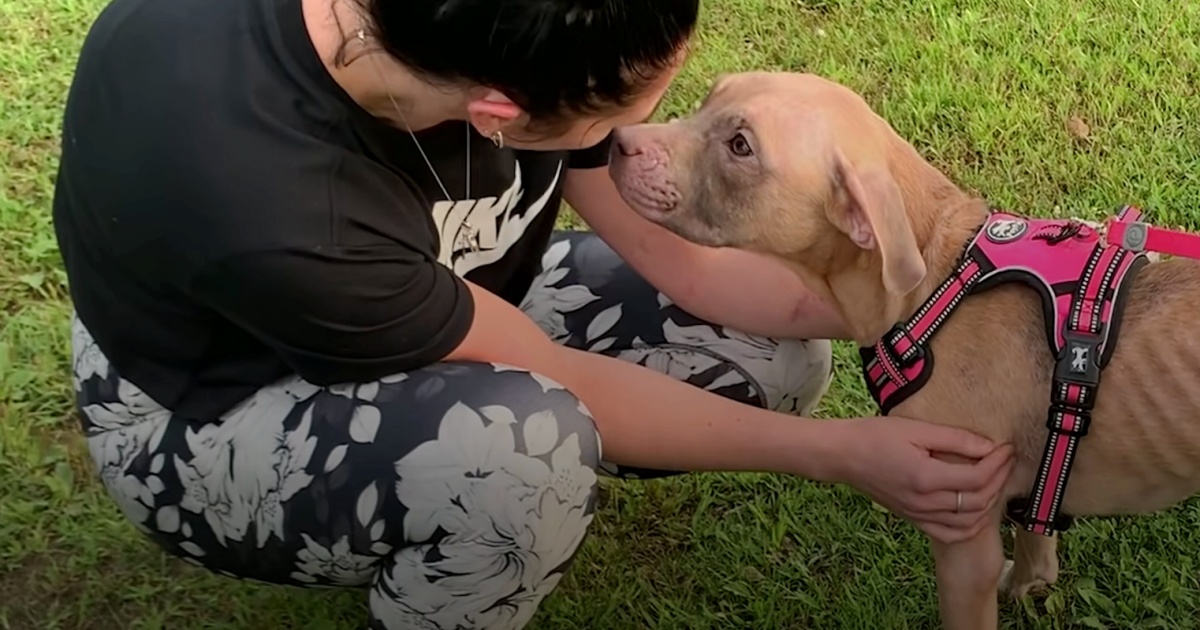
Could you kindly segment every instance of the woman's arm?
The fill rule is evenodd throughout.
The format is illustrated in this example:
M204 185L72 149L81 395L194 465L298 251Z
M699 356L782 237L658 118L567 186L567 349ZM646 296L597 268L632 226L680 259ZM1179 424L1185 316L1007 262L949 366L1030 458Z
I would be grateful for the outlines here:
M555 344L523 312L485 290L468 283L474 306L474 320L465 338L446 359L502 363L537 372L562 384L588 407L597 425L605 460L622 465L680 471L745 471L790 473L811 479L851 484L939 539L951 541L972 535L988 522L985 517L1006 478L1012 451L966 431L896 418L821 420L791 416L738 403L632 363ZM931 452L949 453L973 460L968 464L949 464L935 458ZM955 515L955 490L964 492L964 510Z
M939 539L951 541L974 534L1007 473L1010 449L994 447L989 441L966 432L897 418L824 421L794 417L740 404L632 363L554 344L532 320L510 303L461 279L420 251L398 246L329 249L313 254L305 250L258 252L221 261L193 282L190 293L274 350L297 373L316 385L366 381L450 359L502 363L531 370L563 384L590 409L601 437L604 458L613 463L670 470L770 471L851 484ZM973 460L966 465L942 463L930 452L947 452ZM955 515L955 490L964 492L964 512Z
M813 338L842 339L848 335L844 323L832 308L817 297L786 267L763 256L741 250L708 248L694 244L638 216L622 199L606 168L570 169L565 182L564 198L596 233L649 282L684 310L700 318L747 333L776 338Z
M583 401L595 418L602 439L604 459L621 465L681 471L751 471L791 473L818 480L841 481L842 439L846 439L838 424L787 416L732 401L633 363L556 344L525 314L479 286L469 284L477 316L463 343L445 359L504 363L526 369L556 380Z

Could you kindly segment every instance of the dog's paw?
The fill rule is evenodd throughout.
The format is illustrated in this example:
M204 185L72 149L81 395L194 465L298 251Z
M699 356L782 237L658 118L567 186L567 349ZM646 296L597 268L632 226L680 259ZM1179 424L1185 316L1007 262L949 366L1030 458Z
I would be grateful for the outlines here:
M998 592L1002 596L1014 600L1019 600L1031 594L1042 592L1053 583L1054 579L1046 579L1034 576L1018 580L1014 570L1014 560L1006 560L1001 575Z

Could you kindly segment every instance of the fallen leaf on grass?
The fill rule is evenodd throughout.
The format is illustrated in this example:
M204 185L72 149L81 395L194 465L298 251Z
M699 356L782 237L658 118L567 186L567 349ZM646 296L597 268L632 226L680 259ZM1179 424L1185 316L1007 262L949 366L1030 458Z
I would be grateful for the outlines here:
M1066 128L1073 138L1080 140L1086 140L1090 138L1090 128L1084 120L1078 116L1071 116L1066 122Z

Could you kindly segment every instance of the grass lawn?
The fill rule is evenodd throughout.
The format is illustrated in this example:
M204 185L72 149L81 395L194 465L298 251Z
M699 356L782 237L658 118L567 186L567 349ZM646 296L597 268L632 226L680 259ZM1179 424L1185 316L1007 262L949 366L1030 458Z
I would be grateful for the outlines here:
M708 0L694 59L671 92L663 116L689 111L717 72L761 68L816 71L858 88L914 144L958 182L1013 210L1098 218L1125 202L1145 204L1159 223L1200 229L1200 4L1179 0ZM164 556L123 521L98 487L70 416L66 293L49 217L61 108L79 43L104 0L0 0L0 325L0 628L243 628L346 629L360 627L365 610L361 593L308 592L242 583L202 572ZM533 625L539 629L776 628L924 629L937 626L931 557L916 531L850 491L776 476L705 474L662 481L611 483L591 537L559 591L548 600ZM1062 545L1063 577L1050 595L1002 608L1004 628L1200 628L1200 502L1193 501L1152 518L1084 520ZM872 414L849 347L839 347L839 376L820 412L826 416Z

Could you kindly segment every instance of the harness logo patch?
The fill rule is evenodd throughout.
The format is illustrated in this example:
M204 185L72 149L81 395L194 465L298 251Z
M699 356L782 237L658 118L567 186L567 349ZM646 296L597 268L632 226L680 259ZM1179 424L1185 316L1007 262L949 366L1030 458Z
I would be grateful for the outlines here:
M1026 233L1028 225L1024 220L1018 219L999 219L989 224L984 232L987 239L995 243L1004 243L1016 240Z
M1070 364L1071 371L1075 373L1086 373L1089 359L1089 348L1086 346L1077 346L1071 346L1072 357Z

